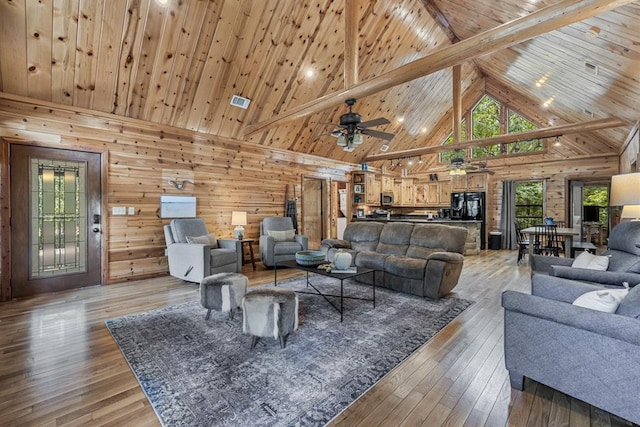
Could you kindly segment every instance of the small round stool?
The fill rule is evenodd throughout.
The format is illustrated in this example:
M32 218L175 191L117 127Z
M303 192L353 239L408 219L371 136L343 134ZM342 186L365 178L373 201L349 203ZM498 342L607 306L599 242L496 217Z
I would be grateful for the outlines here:
M246 276L238 273L218 273L204 278L200 284L200 289L201 305L208 310L205 320L209 320L212 309L229 313L229 319L233 319L234 309L241 307L243 298L246 292L248 280Z
M298 297L294 291L280 288L263 288L250 291L245 296L242 302L243 316L243 333L252 335L251 349L255 347L259 337L272 337L279 339L281 348L285 348L288 335L298 329Z

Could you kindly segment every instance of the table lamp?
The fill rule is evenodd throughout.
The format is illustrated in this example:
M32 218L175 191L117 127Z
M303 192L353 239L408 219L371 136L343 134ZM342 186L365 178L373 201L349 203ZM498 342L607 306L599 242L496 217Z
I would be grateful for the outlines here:
M622 210L621 214L621 218L629 218L634 221L636 221L640 220L640 205L625 205Z
M640 219L640 173L627 173L629 174L613 175L611 181L610 206L623 206L621 218L629 218Z
M243 226L247 224L247 213L242 211L233 211L232 214L231 224L236 226L234 229L234 239L243 240L245 231Z

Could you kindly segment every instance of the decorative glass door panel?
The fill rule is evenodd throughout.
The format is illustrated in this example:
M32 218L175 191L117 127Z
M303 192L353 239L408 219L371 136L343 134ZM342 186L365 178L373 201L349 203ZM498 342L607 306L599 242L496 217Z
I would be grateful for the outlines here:
M70 162L31 158L31 177L31 269L30 274L32 278L82 272L86 272L87 258L86 225L87 221L86 202L86 162Z

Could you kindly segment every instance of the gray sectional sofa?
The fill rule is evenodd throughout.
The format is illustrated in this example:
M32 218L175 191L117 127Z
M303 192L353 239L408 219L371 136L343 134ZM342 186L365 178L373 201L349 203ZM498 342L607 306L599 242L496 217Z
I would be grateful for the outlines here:
M350 222L344 232L344 239L326 239L322 241L322 250L326 253L328 262L333 260L338 249L349 251L353 256L352 261L353 265L376 269L376 285L420 296L436 299L448 294L457 284L463 265L465 244L468 231L464 228L437 224L419 224L399 222L384 223L372 221ZM371 275L363 275L358 279L371 284Z
M525 377L541 383L633 422L640 423L640 337L640 287L632 288L613 314L572 305L574 300L587 292L606 289L603 285L596 285L544 275L533 275L531 295L514 291L503 292L505 365L509 372L511 387L522 391Z
M608 241L608 249L600 255L609 256L609 264L606 271L593 270L582 268L575 268L571 266L575 259L537 255L533 255L531 261L531 275L540 274L587 282L611 285L622 285L623 282L628 282L632 287L640 282L640 221L621 222L612 229Z

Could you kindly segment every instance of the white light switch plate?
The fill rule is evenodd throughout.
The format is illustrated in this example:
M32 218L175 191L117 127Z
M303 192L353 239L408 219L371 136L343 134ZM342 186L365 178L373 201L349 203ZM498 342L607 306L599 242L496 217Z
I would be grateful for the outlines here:
M128 215L135 215L135 208L133 207L128 207Z
M113 207L112 210L112 215L126 215L126 208L124 207Z

